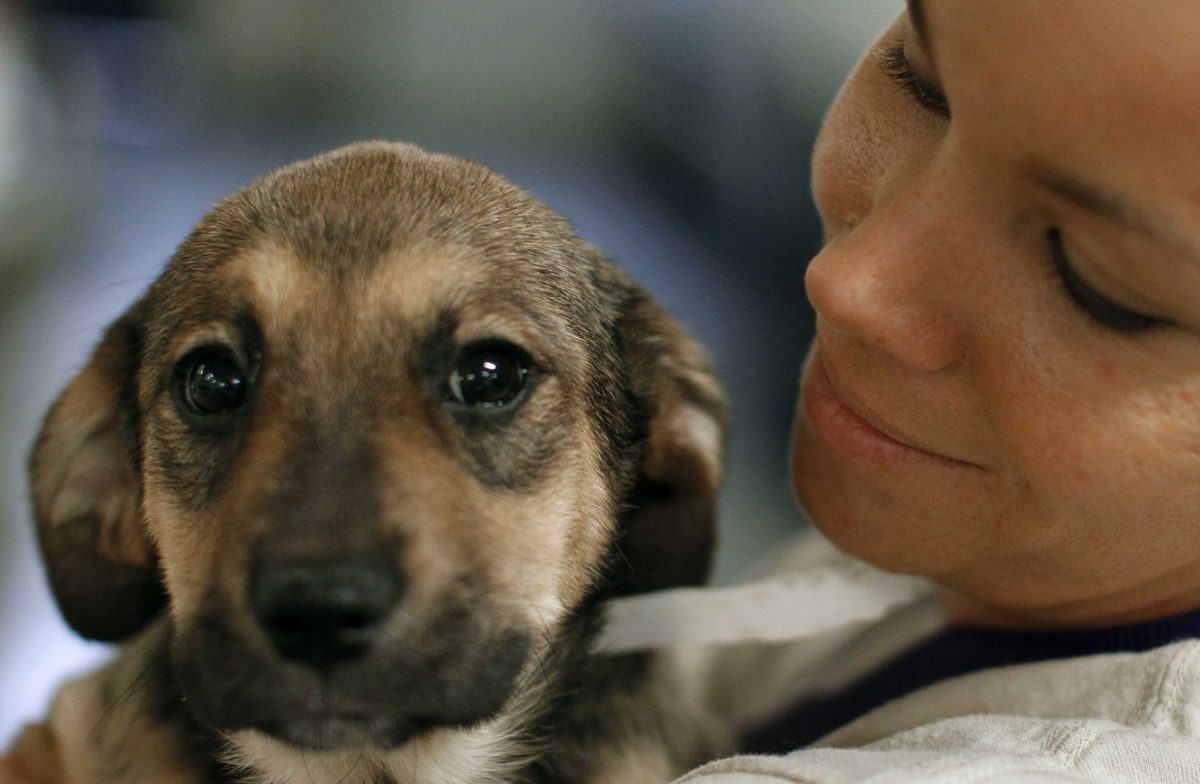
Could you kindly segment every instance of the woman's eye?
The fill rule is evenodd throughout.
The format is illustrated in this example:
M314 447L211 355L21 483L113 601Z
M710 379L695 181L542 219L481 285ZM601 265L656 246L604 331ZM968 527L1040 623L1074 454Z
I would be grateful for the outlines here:
M1058 229L1050 229L1047 235L1051 255L1056 272L1071 300L1090 317L1103 326L1122 332L1140 332L1168 323L1163 319L1129 309L1114 302L1083 280L1070 263L1063 244L1061 233Z
M526 386L531 364L524 352L514 346L506 344L492 344L465 352L455 365L446 383L447 400L468 407L482 409L494 409L511 405L519 399Z
M888 46L877 51L877 57L883 72L905 91L922 107L942 117L949 118L950 111L947 99L939 90L917 74L906 55L904 41L901 39Z
M186 411L194 419L209 419L233 412L241 407L247 396L247 377L228 350L221 347L202 347L189 353L177 366L176 374L179 400Z

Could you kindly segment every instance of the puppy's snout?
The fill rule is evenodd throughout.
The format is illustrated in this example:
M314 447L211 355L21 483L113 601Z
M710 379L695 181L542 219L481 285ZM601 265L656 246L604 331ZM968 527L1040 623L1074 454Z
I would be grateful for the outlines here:
M356 559L322 564L289 563L264 565L260 568L251 590L251 600L260 625L281 657L323 668L361 657L366 653L386 618L403 593L401 581L394 569L374 561Z

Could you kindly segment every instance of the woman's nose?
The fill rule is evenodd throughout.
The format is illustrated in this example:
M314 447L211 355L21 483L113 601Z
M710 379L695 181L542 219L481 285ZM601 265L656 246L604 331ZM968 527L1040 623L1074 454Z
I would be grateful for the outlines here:
M964 346L962 318L954 306L957 291L961 291L966 282L955 278L965 272L962 265L947 264L943 258L948 253L946 243L932 231L921 232L912 222L914 215L888 214L886 208L878 208L857 225L832 238L808 266L804 279L809 298L825 328L864 342L914 370L936 373L959 362Z

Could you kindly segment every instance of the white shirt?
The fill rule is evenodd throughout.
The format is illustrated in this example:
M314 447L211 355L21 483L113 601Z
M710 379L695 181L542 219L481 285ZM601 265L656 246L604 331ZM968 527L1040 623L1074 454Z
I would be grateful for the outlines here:
M1097 655L986 670L942 681L885 704L805 749L781 756L737 756L710 763L678 779L676 784L988 784L1009 783L1200 784L1200 640L1188 640L1145 653ZM853 651L874 650L873 660L879 660L891 646L871 641L881 635L904 645L912 640L895 633L895 616L865 630L849 630L838 639L793 644L801 653L777 646L765 652L728 651L703 662L710 684L709 704L734 715L762 715L769 692L778 708L782 682L820 683L843 662L849 669L862 669ZM806 645L820 654L815 661L802 655ZM823 564L839 557L825 553ZM905 625L914 625L911 609ZM791 658L796 666L780 666Z

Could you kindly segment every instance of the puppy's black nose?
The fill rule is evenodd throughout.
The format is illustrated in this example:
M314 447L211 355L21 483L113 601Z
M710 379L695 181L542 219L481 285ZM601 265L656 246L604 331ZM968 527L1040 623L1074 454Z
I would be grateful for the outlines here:
M262 565L251 589L251 599L260 625L281 656L324 668L361 656L366 652L385 618L398 601L402 592L399 577L393 569L376 561L349 560L331 563Z

